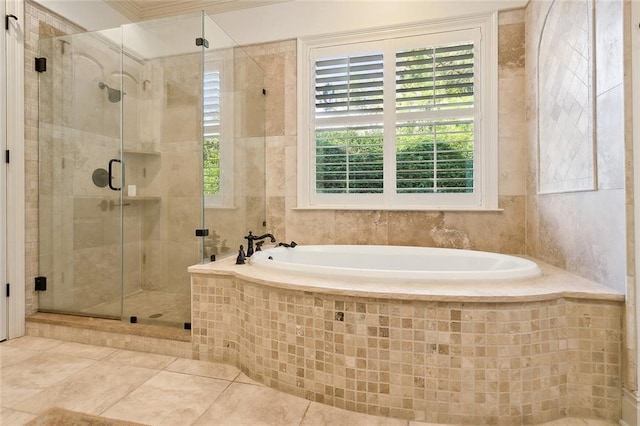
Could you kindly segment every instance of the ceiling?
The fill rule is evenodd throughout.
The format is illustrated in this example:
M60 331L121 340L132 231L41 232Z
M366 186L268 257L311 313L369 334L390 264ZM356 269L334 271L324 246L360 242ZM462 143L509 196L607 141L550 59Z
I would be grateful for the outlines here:
M132 21L135 22L148 19L175 15L203 10L209 14L215 14L249 8L258 7L279 3L289 2L293 0L104 0L108 5Z

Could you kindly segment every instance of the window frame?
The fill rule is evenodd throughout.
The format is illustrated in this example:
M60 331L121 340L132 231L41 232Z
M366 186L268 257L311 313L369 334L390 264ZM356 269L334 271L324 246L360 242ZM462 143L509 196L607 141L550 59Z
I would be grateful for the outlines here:
M298 39L298 166L297 209L406 210L498 210L498 178L497 91L498 87L497 64L497 13L492 13L452 20L414 24L402 27L382 28L377 30L310 37ZM432 45L463 38L455 35L470 32L477 32L478 36L474 41L474 72L477 76L476 84L474 126L478 126L474 143L474 193L462 194L451 193L431 194L397 194L395 187L388 187L395 179L396 148L395 143L396 120L395 96L386 96L383 116L386 123L390 113L394 126L385 126L384 161L384 180L386 188L383 194L331 194L315 193L315 57L325 57L327 53L354 54L371 51L370 47L383 44L391 45L394 50L411 48L413 42L424 45L423 40L431 40ZM391 90L395 95L395 71L391 77L385 77L384 91ZM395 69L395 54L385 56L385 64L390 61Z

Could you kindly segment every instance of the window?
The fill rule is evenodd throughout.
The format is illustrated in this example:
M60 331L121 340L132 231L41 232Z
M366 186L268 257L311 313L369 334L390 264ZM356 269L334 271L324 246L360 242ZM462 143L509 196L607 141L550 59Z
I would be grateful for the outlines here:
M208 196L215 196L220 194L220 115L220 71L216 69L207 72L204 76L204 108L203 112L204 146L204 194Z
M440 25L327 38L306 39L299 42L299 92L302 96L299 120L299 208L418 209L497 209L496 101L495 16L487 17Z
M205 57L205 66L203 92L203 188L206 207L233 207L233 180L230 175L233 170L233 139L232 126L223 126L228 120L223 119L234 107L230 104L233 97L225 95L232 93L233 82L232 73L225 70L231 69L226 65L232 58L227 58L228 52L216 52Z

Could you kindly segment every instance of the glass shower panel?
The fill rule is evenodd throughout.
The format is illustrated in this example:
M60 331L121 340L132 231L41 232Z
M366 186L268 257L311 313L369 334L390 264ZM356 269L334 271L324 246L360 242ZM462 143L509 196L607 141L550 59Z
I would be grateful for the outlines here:
M205 258L209 258L213 255L218 259L231 256L237 256L239 245L247 243L243 237L251 230L257 235L270 231L265 219L266 194L265 189L265 109L264 72L248 54L240 47L209 17L205 15L205 37L210 43L204 54L204 113L203 128L205 216L210 235L204 241Z
M122 312L121 261L121 190L120 136L121 81L119 48L110 42L106 31L42 39L39 45L39 57L46 57L46 71L39 74L39 272L47 281L46 291L39 292L39 310L59 312L119 318Z
M190 323L190 278L187 267L203 260L203 238L196 235L196 230L205 228L203 221L202 169L203 51L202 13L125 25L122 29L122 85L124 89L123 114L123 159L125 178L124 199L124 290L123 317L141 323L187 328Z
M125 319L134 323L190 328L190 266L216 257L235 256L249 229L256 234L270 232L265 221L265 103L263 70L208 16L199 13L125 25L116 29L41 40L39 57L47 57L47 71L40 74L40 274L47 279L47 290L39 294L39 310Z

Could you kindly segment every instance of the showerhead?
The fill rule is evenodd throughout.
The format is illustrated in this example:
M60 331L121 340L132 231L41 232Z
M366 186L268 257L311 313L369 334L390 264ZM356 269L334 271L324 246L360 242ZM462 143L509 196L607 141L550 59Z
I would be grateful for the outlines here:
M110 102L115 103L119 102L120 101L122 96L122 92L120 90L112 88L102 82L99 82L99 87L100 89L104 89L106 88L108 92L108 98Z

